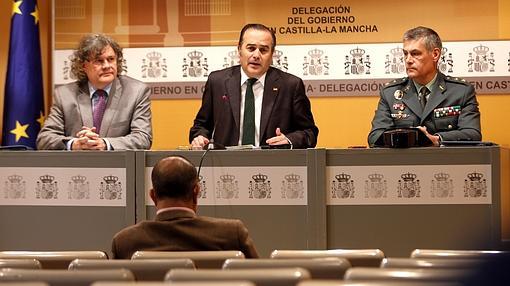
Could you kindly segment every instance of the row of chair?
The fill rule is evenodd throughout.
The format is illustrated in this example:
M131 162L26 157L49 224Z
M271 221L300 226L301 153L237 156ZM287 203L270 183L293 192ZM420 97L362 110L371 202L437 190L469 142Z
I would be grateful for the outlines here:
M414 267L415 260L397 259L398 258L385 259L384 253L378 249L335 249L331 250L276 250L271 253L270 259L303 259L333 257L347 259L352 267L364 266L373 267L388 267L392 264L397 264L408 263L404 265L398 267ZM85 259L104 260L108 259L107 254L101 251L0 251L0 260L16 258L31 259L17 266L13 265L8 267L21 268L66 269L74 259ZM239 251L198 251L178 252L138 251L132 256L132 260L149 259L183 259L188 258L192 260L197 268L222 268L225 260L230 259L244 259L243 253ZM410 257L416 259L445 259L443 260L437 260L436 263L452 264L452 258L459 259L481 259L505 257L509 257L509 252L501 251L452 250L438 250L416 249L411 253ZM0 262L0 268L5 268L5 262ZM465 260L462 262L457 262L466 264L473 263ZM422 267L426 266L419 263L415 267Z
M355 281L372 280L382 281L388 279L426 281L459 281L473 274L473 269L476 269L489 258L509 258L509 252L493 251L448 251L414 250L410 258L384 258L384 254L379 250L302 250L298 251L274 251L269 259L245 259L241 252L209 252L139 252L134 254L131 260L107 260L104 254L90 260L90 253L86 253L86 259L82 258L75 259L69 263L68 269L77 271L55 270L25 270L45 268L44 265L62 266L63 262L56 263L59 256L69 259L71 254L79 254L69 252L49 253L17 252L18 256L13 252L9 252L9 259L5 259L4 252L0 252L0 268L25 268L23 269L0 269L0 281L16 281L20 276L25 277L25 281L31 281L38 277L52 285L64 285L69 277L81 277L85 285L89 285L92 281L98 281L97 271L102 272L99 276L100 280L105 280L106 271L112 271L112 280L130 281L135 280L165 280L175 283L180 281L201 280L207 281L248 279L258 285L293 285L311 279L333 279L330 283L340 283L342 278ZM226 270L195 269L196 268L222 268ZM201 267L196 267L194 260L202 263ZM50 276L58 277L57 281L49 280ZM23 261L13 259L13 257L24 257ZM183 260L177 257L192 257ZM42 259L42 264L34 258ZM89 281L84 277L91 275ZM120 268L125 268L121 274Z

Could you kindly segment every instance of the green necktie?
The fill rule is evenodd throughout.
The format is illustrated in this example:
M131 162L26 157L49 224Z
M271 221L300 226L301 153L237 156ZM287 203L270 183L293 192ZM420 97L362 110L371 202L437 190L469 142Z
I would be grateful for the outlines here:
M244 110L243 129L242 145L255 145L255 103L253 89L253 84L258 80L255 78L251 78L246 81L247 85L246 89Z
M425 106L427 101L427 96L430 92L428 88L425 86L424 86L420 89L419 94L419 100L422 108L423 110Z

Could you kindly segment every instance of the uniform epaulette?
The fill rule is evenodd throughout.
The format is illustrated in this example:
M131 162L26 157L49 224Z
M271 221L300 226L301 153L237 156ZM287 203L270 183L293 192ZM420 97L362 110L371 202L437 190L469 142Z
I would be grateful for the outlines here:
M408 80L408 77L403 77L405 78L399 78L386 83L385 83L383 88L388 88L393 86L400 85L404 83Z
M458 83L460 83L466 85L470 84L466 81L466 80L462 78L449 76L445 76L445 81L453 82Z

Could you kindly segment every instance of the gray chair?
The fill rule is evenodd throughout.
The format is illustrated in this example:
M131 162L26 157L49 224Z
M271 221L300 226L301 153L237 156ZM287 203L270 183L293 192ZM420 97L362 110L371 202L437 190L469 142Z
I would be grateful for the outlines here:
M10 259L14 258L18 259L22 258L27 259L37 259L41 264L43 269L67 269L70 262L75 259L79 258L90 259L107 259L108 257L106 253L101 251L0 251L0 259Z
M296 286L463 286L459 283L449 282L427 282L405 281L354 281L332 280L310 280L301 282Z
M34 259L0 259L0 269L2 268L6 268L27 269L40 269L42 268L41 264L38 260Z
M4 286L48 286L50 285L44 282L2 282L1 285Z
M414 249L411 254L411 258L465 258L488 259L510 259L510 251L479 250L451 250L429 249Z
M160 281L162 282L148 281L143 281L141 282L124 283L122 282L95 282L90 286L127 286L125 285L134 286L257 286L253 282L245 281L222 281L220 282L216 281L208 282L204 281L198 282L166 282ZM18 286L23 286L22 284Z
M66 286L70 285L77 286L87 286L96 281L134 281L134 276L130 271L125 269L103 270L79 270L75 271L61 270L53 270L41 269L37 270L29 269L31 270L23 269L0 269L0 283L6 282L39 281L48 283L51 286Z
M176 269L169 271L165 278L165 281L178 282L194 281L192 282L206 281L210 282L217 281L232 281L247 280L252 282L259 286L294 286L299 282L303 280L310 279L311 276L307 270L302 268L282 268L278 269L243 269L227 270L210 269L198 270Z
M273 259L304 258L316 258L333 257L344 258L348 260L353 267L363 266L374 267L379 267L380 263L385 256L381 250L377 249L334 249L330 250L275 250L271 253L270 257Z
M241 259L245 257L241 251L137 251L132 255L131 259L135 260L140 259L164 259L187 258L192 260L197 268L200 269L210 268L211 269L221 269L223 264L226 259L236 258Z
M270 269L279 268L284 268L301 267L309 271L312 279L342 279L347 269L351 267L351 266L347 259L334 257L330 257L326 258L300 259L230 259L226 260L223 266L223 269L253 269L266 268Z
M354 267L347 270L343 280L362 281L396 281L419 282L459 282L466 281L471 274L470 271L463 269L427 269L405 268L383 268L361 267Z
M405 258L384 258L381 263L380 267L383 268L437 268L441 269L458 268L469 268L469 269L478 267L483 261L479 259L473 259L451 258L429 258L425 259Z
M124 268L129 270L134 274L136 281L162 281L169 270L178 268L191 269L195 269L195 266L191 259L149 259L127 260L102 260L80 259L74 259L69 265L69 270L82 270L105 269L117 269Z

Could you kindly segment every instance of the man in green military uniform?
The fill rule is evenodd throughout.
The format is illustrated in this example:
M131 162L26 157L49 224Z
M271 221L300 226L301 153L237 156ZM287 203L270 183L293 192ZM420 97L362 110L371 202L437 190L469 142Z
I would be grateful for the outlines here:
M442 43L438 34L430 28L422 27L416 27L406 32L403 37L403 48L406 67L407 77L387 83L380 93L380 99L372 123L372 128L368 136L368 142L371 147L383 146L383 132L389 129L405 127L418 127L432 142L434 146L439 146L441 141L451 140L476 141L481 141L480 115L474 87L462 79L447 76L438 71L437 64L441 55Z

